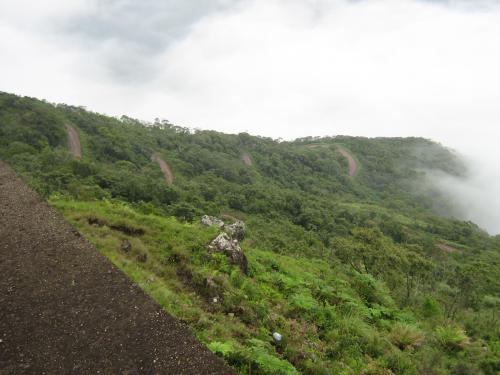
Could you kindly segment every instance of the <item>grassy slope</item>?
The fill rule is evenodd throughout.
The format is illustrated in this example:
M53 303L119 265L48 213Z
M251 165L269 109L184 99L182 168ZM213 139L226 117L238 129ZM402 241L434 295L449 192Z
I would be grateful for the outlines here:
M242 373L380 374L494 373L500 371L498 322L495 313L499 306L499 240L488 236L473 224L432 215L432 207L446 208L446 201L425 185L423 170L433 168L459 175L465 173L452 152L430 141L421 139L373 139L349 137L300 140L280 143L266 138L205 132L192 133L162 122L148 127L132 119L118 120L66 106L55 107L39 101L0 93L0 157L8 161L31 185L49 199L91 242L171 313L188 324L200 339ZM222 255L207 252L206 246L217 231L194 224L202 213L219 215L228 213L246 221L249 233L242 246L249 260L250 272L245 276ZM74 161L65 149L64 122L72 122L82 137L83 161ZM166 187L158 167L149 158L157 151L170 163L176 179L173 187ZM336 143L345 146L362 166L354 179L346 176L347 161L336 151ZM131 236L108 227L117 223L145 230L143 235ZM284 335L284 345L275 348L270 342L270 333L276 330ZM450 255L435 246L443 242L462 250ZM242 148L250 154L254 165L249 168L240 160ZM96 217L109 225L89 225L88 218ZM132 251L120 250L123 240L131 241Z
M365 366L362 347L376 351L379 342L383 342L386 350L390 350L390 327L393 322L414 323L416 319L409 313L399 311L385 289L371 278L358 280L374 288L369 292L382 304L370 308L351 286L352 278L342 265L333 266L321 260L283 256L253 247L243 246L251 264L250 274L245 276L223 256L206 253L205 245L215 234L214 229L194 224L181 224L177 220L149 214L142 214L121 203L68 201L54 196L49 202L60 210L92 243L172 314L190 325L199 338L215 350L222 350L229 361L238 366L244 374L251 362L260 363L265 372L276 373L295 373L294 367L276 359L277 353L270 343L269 333L276 329L285 336L287 357L305 370L322 368L337 373L360 373ZM124 224L133 228L143 228L145 233L142 237L132 237L104 226L98 228L88 223L88 217L95 217L110 224ZM119 250L121 242L126 239L132 243L132 251L126 254ZM220 290L209 290L205 284L208 277L215 279ZM301 357L311 355L317 358L314 364L301 363ZM320 360L330 352L335 352L335 361ZM319 327L308 321L322 319L325 326ZM221 299L221 303L213 303L211 298L217 294ZM148 254L145 262L136 261L142 254ZM375 322L381 327L373 327ZM183 272L178 271L181 264Z

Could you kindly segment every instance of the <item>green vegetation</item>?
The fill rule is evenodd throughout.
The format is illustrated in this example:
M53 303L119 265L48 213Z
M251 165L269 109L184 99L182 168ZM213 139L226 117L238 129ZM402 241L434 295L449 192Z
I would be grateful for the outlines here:
M449 203L428 185L424 172L432 168L459 176L466 171L454 153L431 141L418 138L369 139L356 137L307 138L285 143L246 134L230 135L207 131L192 132L161 120L149 125L126 117L119 120L90 112L83 109L0 93L0 158L12 166L106 256L174 316L187 324L200 340L242 374L496 374L500 371L499 284L500 237L491 237L474 224L448 218ZM246 275L223 254L206 250L219 229L198 224L202 214L216 215L231 223L236 218L246 221L247 235L241 245L249 261ZM80 134L84 158L76 161L68 151L65 123L73 125ZM346 160L336 151L339 144L351 151L362 167L354 178L348 177ZM150 160L155 152L167 161L175 176L175 183L167 187L158 165ZM275 330L283 335L282 343L274 344L271 335ZM249 167L240 158L245 151L253 158ZM447 245L457 251L445 252L438 245Z

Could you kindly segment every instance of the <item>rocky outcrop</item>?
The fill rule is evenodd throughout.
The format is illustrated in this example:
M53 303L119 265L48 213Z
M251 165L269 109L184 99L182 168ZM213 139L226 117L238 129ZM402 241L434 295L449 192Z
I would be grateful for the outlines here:
M213 251L218 250L216 251L229 252L242 250L240 248L237 240L233 240L225 233L220 233L211 243L208 248Z
M225 253L229 258L232 263L238 265L243 272L247 274L248 266L248 261L239 244L239 242L243 240L245 236L245 224L239 220L231 224L227 225L219 218L207 215L204 215L201 219L201 223L206 226L210 227L214 226L224 231L217 236L210 244L208 247L210 251L217 251Z
M223 228L225 224L224 223L223 221L215 217L207 215L203 215L201 219L201 223L206 226L211 227L209 226L214 226L219 228Z
M222 229L233 239L240 241L244 240L246 228L244 222L238 220L231 224L227 225L220 219L216 217L207 215L203 215L201 219L202 225L209 227L215 226L216 227Z
M236 222L225 227L225 231L229 234L230 237L239 241L241 241L244 239L245 235L246 228L244 223L241 221L236 221Z
M232 263L238 265L243 272L247 274L248 268L248 262L246 257L241 248L237 239L233 239L226 233L221 233L210 243L209 248L212 251L219 251L225 253L229 258Z

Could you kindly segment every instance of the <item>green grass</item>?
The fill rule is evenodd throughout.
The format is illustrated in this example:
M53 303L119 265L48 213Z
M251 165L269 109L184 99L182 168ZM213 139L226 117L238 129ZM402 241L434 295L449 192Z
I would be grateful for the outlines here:
M0 93L0 158L10 164L34 190L50 200L100 250L172 314L189 325L195 334L241 373L263 374L296 371L308 374L445 374L450 373L497 374L500 370L498 309L500 237L491 237L475 224L435 215L453 212L451 202L427 183L424 170L436 169L455 176L465 176L466 168L453 152L434 142L419 138L365 138L361 137L307 138L285 143L246 134L231 135L210 131L193 131L163 122L145 124L126 117L120 120L64 105L55 106L35 99ZM222 254L207 252L206 246L218 231L185 222L197 221L204 213L218 216L229 213L247 222L247 237L242 246L249 260L249 272L245 275ZM63 123L72 123L80 132L84 157L78 162L67 152L67 133ZM161 153L174 170L175 184L166 186L160 170L150 157L155 152ZM355 179L347 176L347 161L337 150L339 143L353 154L361 167ZM283 345L277 349L271 343L271 332L276 330L284 335ZM240 159L242 149L252 154L253 168L246 168ZM462 250L447 254L435 246L441 242ZM131 243L130 251L121 250L125 240ZM89 225L89 217L101 225Z
M396 308L387 290L362 275L352 274L352 270L342 265L333 266L326 261L277 254L242 242L249 261L250 269L248 276L229 263L224 255L208 252L205 247L217 234L216 229L178 222L175 218L143 213L124 202L103 201L83 202L68 200L58 194L50 197L50 202L107 257L163 307L167 311L187 324L199 339L241 373L267 374L326 373L358 374L374 368L412 368L411 353L419 349L424 337L424 332L404 322L416 319ZM435 332L436 345L448 348L456 344L458 336L443 328ZM109 227L118 224L145 231L143 235L131 236ZM364 300L368 282L373 291L381 304L369 304ZM275 330L285 337L279 349L272 345L271 334ZM120 247L123 240L131 241L132 250L124 253ZM90 216L108 225L97 226L89 224ZM217 286L215 290L209 289L205 283L209 276ZM211 302L214 295L218 295L219 303Z

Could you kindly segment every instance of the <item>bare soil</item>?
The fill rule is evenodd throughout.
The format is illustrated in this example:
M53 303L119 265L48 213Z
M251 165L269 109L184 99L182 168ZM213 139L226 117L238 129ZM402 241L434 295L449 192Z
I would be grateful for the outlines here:
M459 250L453 247L442 243L438 243L436 246L441 250L448 253L453 253L459 251Z
M336 145L337 149L342 156L343 156L347 159L348 163L348 173L350 177L353 177L356 173L359 167L357 162L351 154L344 148L338 145ZM323 147L327 147L327 145L315 144L314 144L307 145L308 148L313 149Z
M349 176L352 177L356 174L358 168L358 164L351 154L345 149L341 146L337 146L340 153L343 156L347 159L348 163Z
M68 124L66 124L66 128L68 133L68 147L70 151L76 158L81 159L82 155L82 152L80 140L77 132L75 128Z
M22 182L8 166L0 161L0 374L230 374L234 373L221 360L198 342L188 329L168 314L94 248L53 209Z
M246 166L252 166L253 164L250 155L248 153L244 153L241 157L242 160Z
M164 175L166 183L169 185L173 184L174 180L174 176L169 165L158 155L156 154L152 156L151 160L159 165L161 170Z

